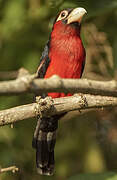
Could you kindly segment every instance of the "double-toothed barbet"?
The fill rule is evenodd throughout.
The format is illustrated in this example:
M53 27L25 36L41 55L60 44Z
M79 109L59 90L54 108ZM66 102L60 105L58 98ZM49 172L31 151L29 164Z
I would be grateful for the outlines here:
M62 78L81 78L84 69L85 61L85 57L86 55L80 35L81 27L81 21L86 11L84 8L78 7L80 8L62 10L57 16L54 22L51 34L49 40L46 45L42 54L38 70L38 78L48 78L55 74L61 77ZM58 125L58 121L63 115L62 113L61 115L57 115L50 117L39 117L38 120L36 129L34 135L33 142L33 146L36 150L36 164L38 173L44 175L53 175L55 162L54 159L54 149L56 141L56 132ZM47 95L52 97L53 98L58 98L73 95L69 93L67 94L54 92L52 93L48 93Z

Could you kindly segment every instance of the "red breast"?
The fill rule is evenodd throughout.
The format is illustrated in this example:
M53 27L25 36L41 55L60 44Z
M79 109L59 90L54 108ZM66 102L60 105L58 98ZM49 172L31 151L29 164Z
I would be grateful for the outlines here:
M62 78L80 78L81 74L82 66L82 64L85 59L85 50L82 43L80 36L80 28L79 30L76 28L69 25L66 25L61 22L63 21L59 21L54 24L52 33L51 34L50 46L49 57L51 61L50 62L49 66L45 75L45 78L48 78L55 74L61 77ZM69 94L65 95L64 93L49 93L47 94L53 98L62 97L70 95L72 94Z

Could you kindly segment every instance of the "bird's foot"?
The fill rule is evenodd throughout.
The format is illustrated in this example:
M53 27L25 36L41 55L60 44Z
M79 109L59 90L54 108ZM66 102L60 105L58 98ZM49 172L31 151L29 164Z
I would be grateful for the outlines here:
M52 98L48 96L45 98L41 98L41 96L36 96L36 100L37 106L35 108L35 113L37 117L38 115L41 119L43 116L49 116L50 110L52 110L53 104L53 99Z

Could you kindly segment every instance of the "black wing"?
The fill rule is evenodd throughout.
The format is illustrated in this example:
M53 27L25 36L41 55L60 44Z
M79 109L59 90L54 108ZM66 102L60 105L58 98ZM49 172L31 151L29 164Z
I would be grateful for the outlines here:
M85 59L82 64L82 66L80 78L81 78L84 70L85 64Z
M41 55L39 66L37 72L38 78L44 78L46 72L50 62L49 55L49 43L50 45L49 41L48 41L45 47L43 52L42 53L42 57Z

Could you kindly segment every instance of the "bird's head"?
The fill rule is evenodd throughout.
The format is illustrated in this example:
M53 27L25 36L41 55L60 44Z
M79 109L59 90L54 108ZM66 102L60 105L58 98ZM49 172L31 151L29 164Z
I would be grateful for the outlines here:
M53 30L56 35L60 35L64 34L63 35L71 33L76 33L80 34L80 32L81 22L83 17L87 12L84 8L78 7L80 8L70 9L66 9L61 11L56 18L54 22L53 29Z

